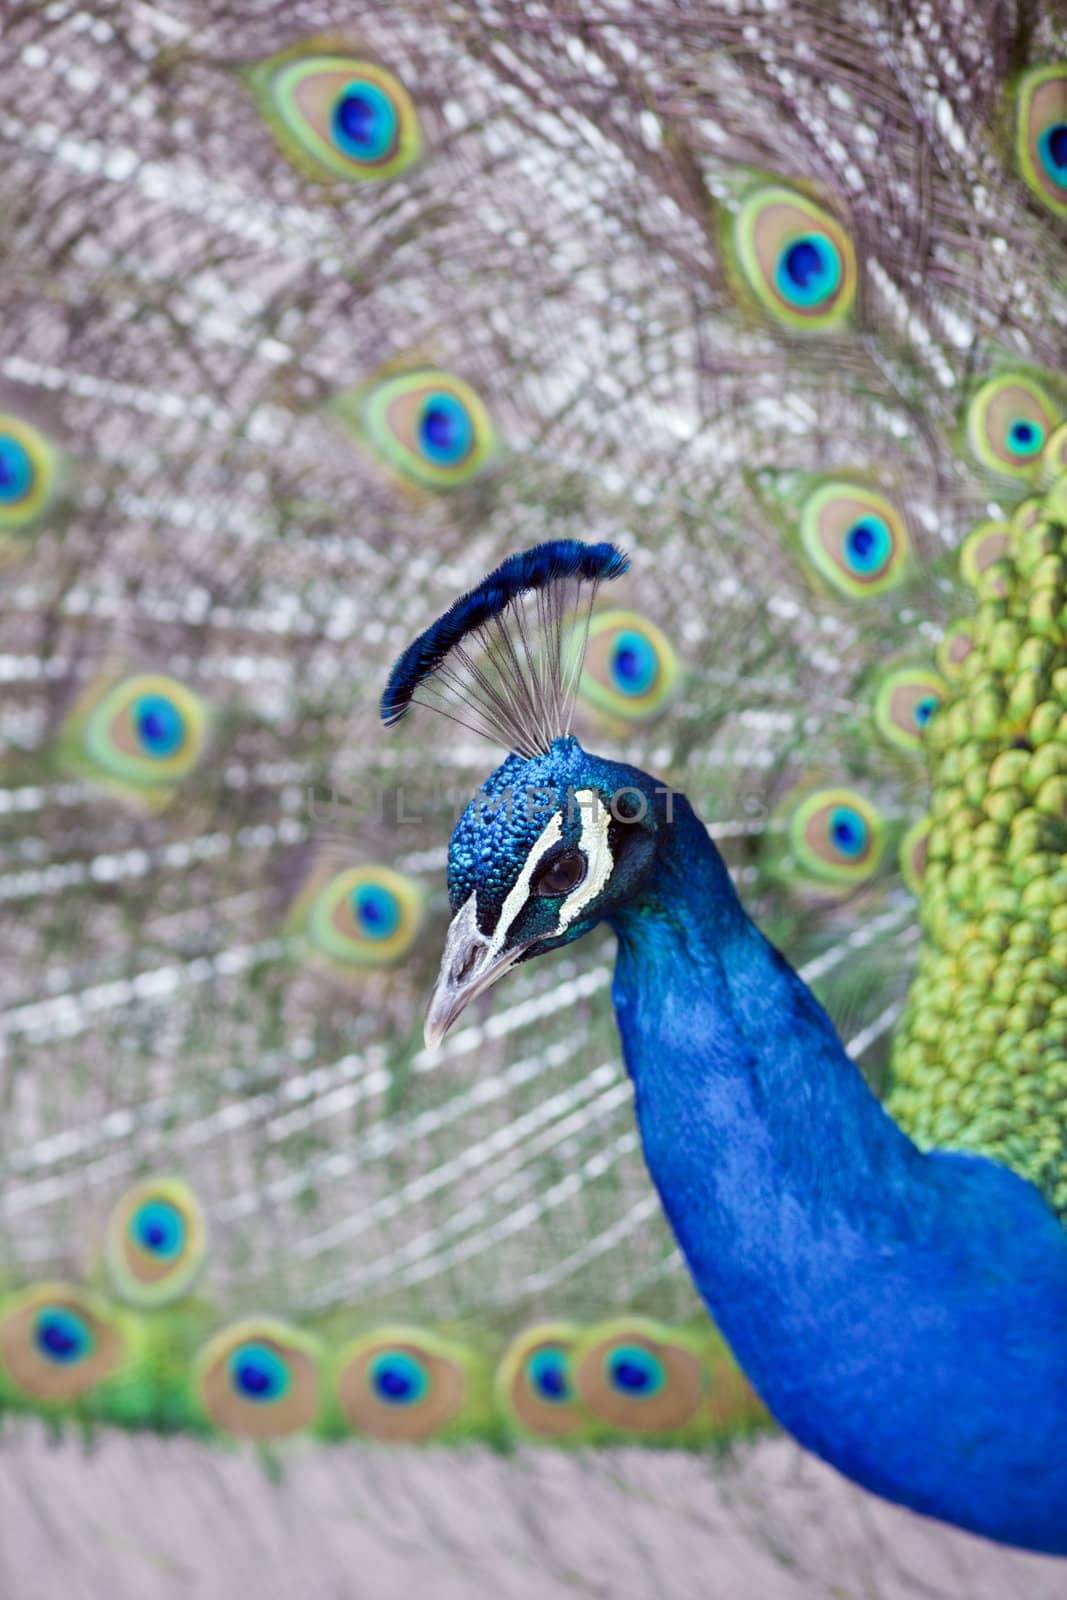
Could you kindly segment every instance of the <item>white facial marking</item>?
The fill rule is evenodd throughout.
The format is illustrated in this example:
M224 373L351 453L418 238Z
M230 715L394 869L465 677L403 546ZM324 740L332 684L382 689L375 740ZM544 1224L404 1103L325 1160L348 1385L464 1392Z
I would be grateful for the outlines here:
M560 911L559 932L564 931L579 915L584 908L600 894L610 877L614 864L609 842L610 814L594 790L585 789L575 792L574 798L580 808L582 827L579 846L586 858L587 868L586 876L565 899Z
M493 959L502 948L510 928L529 898L530 885L543 857L562 837L561 812L551 818L529 854L516 881L505 899L487 951L486 959Z

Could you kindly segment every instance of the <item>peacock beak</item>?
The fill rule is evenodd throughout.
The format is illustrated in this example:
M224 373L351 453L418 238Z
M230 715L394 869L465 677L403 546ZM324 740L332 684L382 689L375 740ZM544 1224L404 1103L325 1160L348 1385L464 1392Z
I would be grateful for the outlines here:
M496 940L485 936L478 927L476 917L476 899L473 893L454 917L448 930L438 978L429 1002L424 1027L426 1048L435 1049L470 1001L487 990L513 966L528 945L524 944L506 949L497 949Z

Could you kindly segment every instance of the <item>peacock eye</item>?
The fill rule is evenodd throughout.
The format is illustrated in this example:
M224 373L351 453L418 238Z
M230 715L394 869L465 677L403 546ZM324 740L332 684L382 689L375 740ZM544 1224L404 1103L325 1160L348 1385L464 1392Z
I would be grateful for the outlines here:
M568 894L581 883L587 872L587 863L582 853L575 849L564 852L542 871L535 882L535 892L544 896L558 896Z

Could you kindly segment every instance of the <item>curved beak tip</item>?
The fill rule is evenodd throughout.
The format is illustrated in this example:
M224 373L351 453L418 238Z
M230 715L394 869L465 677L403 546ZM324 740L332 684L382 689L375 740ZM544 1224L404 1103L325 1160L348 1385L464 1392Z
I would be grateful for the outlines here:
M424 1027L425 1046L428 1051L436 1052L452 1025L473 998L489 989L515 962L525 946L506 951L494 950L492 943L477 927L475 898L473 894L456 914L448 930L438 978L428 1004Z

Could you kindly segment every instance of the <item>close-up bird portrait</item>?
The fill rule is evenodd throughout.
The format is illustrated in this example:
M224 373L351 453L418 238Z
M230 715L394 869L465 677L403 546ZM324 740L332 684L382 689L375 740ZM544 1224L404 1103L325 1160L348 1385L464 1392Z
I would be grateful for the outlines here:
M5 0L0 47L0 1600L1067 1600L1067 12L1049 0Z

